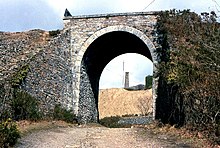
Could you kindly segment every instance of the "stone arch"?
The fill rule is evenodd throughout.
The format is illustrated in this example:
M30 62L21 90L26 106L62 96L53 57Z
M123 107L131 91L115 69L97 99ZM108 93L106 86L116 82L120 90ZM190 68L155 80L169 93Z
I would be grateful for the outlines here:
M83 101L82 100L83 96L81 92L85 90L83 90L84 85L81 85L81 81L80 78L86 80L88 80L88 82L82 82L88 87L91 89L86 91L91 92L92 92L92 87L90 82L89 81L89 75L88 77L87 73L83 73L85 70L83 59L84 55L89 47L91 46L94 41L106 34L114 32L126 32L135 36L143 42L148 49L150 53L151 59L150 59L153 63L153 70L155 73L156 68L155 66L157 62L156 56L155 53L156 48L152 42L144 33L137 29L128 26L118 25L116 26L110 26L102 29L96 32L87 39L81 47L81 48L78 54L78 61L81 61L81 65L79 82L79 87L80 91L78 103L78 113L79 121L82 122L97 122L98 120L98 108L96 100L95 99L91 99L87 97L85 101L90 102L85 105ZM157 86L156 85L155 80L153 80L153 105L152 103L153 111L153 115L155 118L155 111L156 91ZM93 104L93 105L89 105L89 103ZM94 102L96 102L95 105L94 104Z
M81 58L80 60L81 60L85 52L87 49L96 39L105 34L108 33L115 31L123 31L128 32L132 34L133 34L139 38L145 43L149 50L151 54L152 60L153 63L157 63L157 60L155 52L156 49L153 43L152 42L144 33L137 29L132 27L121 25L118 25L114 26L110 26L102 29L96 32L88 38L82 46L80 51L78 55L79 58Z

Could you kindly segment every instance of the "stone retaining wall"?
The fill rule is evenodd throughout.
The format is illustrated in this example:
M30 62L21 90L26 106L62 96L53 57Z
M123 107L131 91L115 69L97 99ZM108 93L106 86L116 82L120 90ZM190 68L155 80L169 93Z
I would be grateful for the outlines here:
M7 79L13 75L21 66L25 64L41 50L43 49L45 45L47 45L50 39L49 37L49 33L42 30L30 30L32 31L22 32L17 32L13 33L5 32L0 32L0 80L4 80Z
M53 110L55 104L60 104L64 107L68 109L73 109L72 106L72 78L70 48L70 30L63 30L60 34L48 43L30 62L30 69L26 79L25 80L22 85L22 88L40 100L41 106L45 112Z
M1 32L0 35L1 62L0 65L1 82L6 81L10 83L10 81L21 67L25 65L29 65L29 71L20 88L26 91L39 100L41 110L46 114L54 108L55 104L59 103L68 109L73 109L72 106L72 78L70 48L70 32L67 28L67 30L62 30L58 35L53 37L48 34L50 33L45 31L39 30L33 30L26 32L9 33Z

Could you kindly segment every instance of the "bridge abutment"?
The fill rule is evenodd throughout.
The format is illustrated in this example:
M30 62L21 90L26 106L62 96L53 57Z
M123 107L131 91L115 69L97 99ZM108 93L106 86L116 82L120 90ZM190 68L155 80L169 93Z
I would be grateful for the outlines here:
M84 62L82 62L81 68L80 85L79 101L78 105L78 122L80 123L97 122L98 122L98 112L97 101L97 97L95 93L97 93L98 90L93 90L96 88L92 88L92 83L89 77L88 73L87 68Z

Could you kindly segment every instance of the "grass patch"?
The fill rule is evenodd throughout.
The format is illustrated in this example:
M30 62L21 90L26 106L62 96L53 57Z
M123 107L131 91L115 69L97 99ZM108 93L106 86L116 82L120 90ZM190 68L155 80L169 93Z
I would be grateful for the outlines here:
M21 136L25 136L31 133L43 130L47 130L57 128L63 128L72 127L75 125L73 124L62 121L43 121L35 122L26 120L22 120L22 121L17 122L18 127L21 133Z
M209 147L218 148L218 145L216 145L211 142L206 138L201 136L199 132L193 131L195 132L187 130L185 127L180 127L176 128L174 124L174 126L172 126L169 124L163 124L162 122L158 121L154 121L153 123L146 125L145 126L145 131L142 131L142 133L140 133L144 135L149 133L146 131L150 131L152 136L157 137L159 136L157 135L165 135L171 139L172 139L178 142L183 142L191 147L199 147L197 148Z

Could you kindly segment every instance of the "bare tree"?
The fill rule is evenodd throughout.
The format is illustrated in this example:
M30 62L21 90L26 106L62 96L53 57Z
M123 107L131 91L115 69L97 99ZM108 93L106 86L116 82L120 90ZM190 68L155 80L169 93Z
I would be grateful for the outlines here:
M149 97L145 98L142 97L138 98L137 106L139 110L141 113L141 115L148 115L150 112L150 105L151 107L150 102L150 98Z

